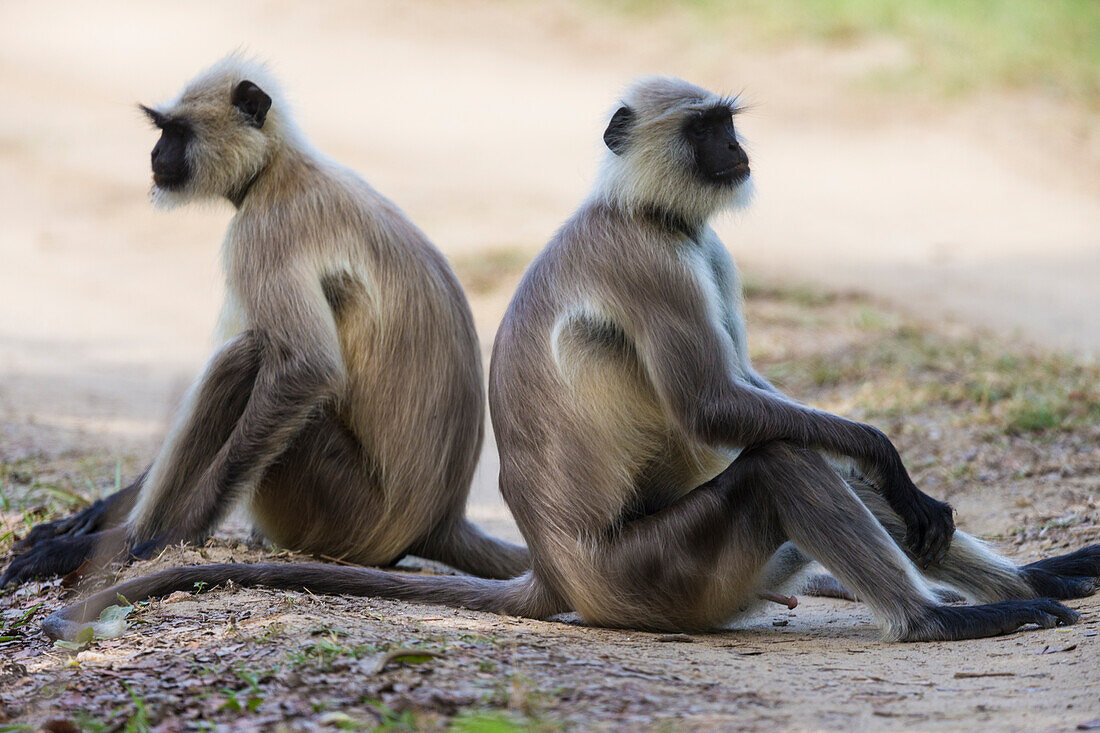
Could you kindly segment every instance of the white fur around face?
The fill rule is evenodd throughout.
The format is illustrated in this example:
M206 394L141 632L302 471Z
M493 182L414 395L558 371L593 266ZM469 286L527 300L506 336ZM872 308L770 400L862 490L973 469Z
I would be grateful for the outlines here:
M246 186L267 164L274 152L281 148L288 137L299 138L280 87L263 63L232 53L193 78L175 97L156 107L157 112L170 118L178 118L187 122L194 134L186 153L192 176L183 188L171 190L153 185L150 198L157 207L169 208L195 200L226 197ZM258 129L244 122L239 111L231 104L231 95L236 86L244 80L252 81L271 97L272 104L262 128Z
M744 208L752 201L755 186L751 176L741 183L729 186L716 186L700 183L693 174L692 151L681 131L685 116L695 111L733 101L678 79L663 77L650 77L637 82L624 95L622 104L634 111L635 117L630 128L628 147L621 155L608 151L602 163L594 195L610 204L630 210L652 206L671 212L688 221L702 224L718 212Z

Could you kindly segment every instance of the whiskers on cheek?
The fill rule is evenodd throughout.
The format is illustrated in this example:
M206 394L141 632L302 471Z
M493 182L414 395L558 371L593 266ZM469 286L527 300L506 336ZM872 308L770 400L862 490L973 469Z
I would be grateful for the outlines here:
M190 198L186 192L186 188L175 190L169 190L153 184L150 189L149 196L151 202L156 208L167 210L175 208L188 202Z
M727 201L724 208L731 210L739 210L747 208L755 198L756 192L754 178L751 174L748 178L732 187L728 195Z

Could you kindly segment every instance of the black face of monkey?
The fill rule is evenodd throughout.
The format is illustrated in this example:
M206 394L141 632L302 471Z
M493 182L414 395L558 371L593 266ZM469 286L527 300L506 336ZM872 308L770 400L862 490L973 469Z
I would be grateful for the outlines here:
M696 171L701 180L712 185L736 185L747 179L750 173L748 157L736 138L732 121L732 111L726 107L720 106L690 117L685 123L683 132L693 150Z
M690 114L685 121L681 132L692 151L695 173L705 184L718 186L736 185L746 180L750 173L748 157L736 138L732 121L734 108L724 104L719 104L710 109ZM629 150L636 114L630 107L624 106L619 108L613 116L604 134L604 141L608 148L617 155L623 155Z
M168 117L150 108L142 106L142 110L161 131L161 136L151 152L151 164L155 186L169 190L176 190L185 186L192 175L186 154L188 144L193 136L193 130L186 121Z
M271 97L251 81L245 80L236 84L227 100L239 117L239 130L226 130L215 111L211 112L211 100L189 102L190 106L199 108L195 118L188 111L188 105L182 105L182 112L175 109L166 113L144 106L140 108L161 132L161 136L151 153L151 165L156 188L166 191L179 191L185 188L201 170L194 170L187 154L190 146L196 144L196 130L215 129L213 137L222 139L222 146L230 147L235 135L242 134L255 135L254 130L261 130L265 125L272 101ZM203 139L200 143L209 145L210 141ZM212 153L204 148L199 152ZM205 118L205 127L201 124Z

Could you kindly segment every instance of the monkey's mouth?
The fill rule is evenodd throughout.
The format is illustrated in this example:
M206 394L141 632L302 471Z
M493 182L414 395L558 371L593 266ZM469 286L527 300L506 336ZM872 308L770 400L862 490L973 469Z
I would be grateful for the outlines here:
M729 168L719 171L714 174L715 179L727 183L734 184L741 183L749 177L750 173L750 168L748 163L740 163Z
M154 172L153 177L154 184L158 187L168 190L175 190L183 187L186 182L186 176L181 174L171 173L160 173Z

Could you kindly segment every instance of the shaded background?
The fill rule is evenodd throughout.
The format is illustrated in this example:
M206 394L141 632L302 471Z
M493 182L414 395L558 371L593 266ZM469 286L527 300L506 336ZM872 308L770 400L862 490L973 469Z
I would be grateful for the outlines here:
M0 3L0 461L99 449L139 463L151 456L179 394L204 361L220 295L217 251L232 210L228 203L161 212L148 205L148 153L156 138L134 106L167 98L195 71L239 48L269 60L294 101L303 128L321 150L351 166L402 206L456 264L471 294L486 355L510 289L494 287L513 280L590 187L601 151L600 133L618 92L640 73L673 73L722 92L741 92L753 110L738 120L750 143L758 191L755 207L718 227L751 282L785 280L867 292L931 321L952 317L1089 359L1100 352L1100 9L1096 2L882 2L846 0L666 4L639 2L337 2L317 4L253 0L234 3L64 2ZM491 439L470 510L480 520L502 519Z

